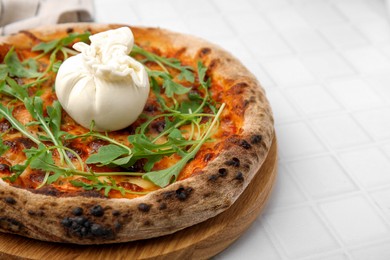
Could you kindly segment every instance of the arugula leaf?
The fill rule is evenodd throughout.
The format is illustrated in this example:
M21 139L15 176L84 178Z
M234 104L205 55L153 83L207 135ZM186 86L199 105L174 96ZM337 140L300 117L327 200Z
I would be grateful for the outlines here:
M192 83L194 83L195 79L194 73L192 71L192 67L187 67L189 66L183 68L187 68L182 70L181 71L178 77L179 80L183 80L183 79Z
M163 84L162 86L165 91L166 96L170 98L171 98L175 95L173 94L181 95L187 93L192 89L188 88L174 81L173 82L172 76L168 73L160 71L153 71L149 70L149 76L157 82L156 78L159 78L163 80ZM159 91L159 87L157 90Z
M5 64L0 64L0 81L4 81L7 77L9 72L8 66Z
M41 42L40 44L36 45L32 48L32 51L43 51L45 54L48 53L53 50L57 47L61 40L60 39L56 39L49 42Z
M124 155L128 155L128 150L127 150L122 147L112 144L111 144L104 146L100 147L100 148L97 153L92 155L87 159L86 163L91 164L97 164L106 165L110 163L114 160Z
M9 146L5 145L3 142L3 140L1 136L0 137L0 156L4 154L9 148Z
M6 64L8 69L8 73L13 77L28 78L37 78L43 75L39 72L37 70L37 65L32 62L27 62L27 64L23 64L19 59L18 56L14 50L13 46L8 53L6 55L4 59L5 64ZM4 75L4 72L1 73Z
M61 129L62 109L60 104L57 100L53 102L53 106L48 106L47 109L47 113L49 117L48 119L49 127L53 133L56 139L60 140L60 138L66 133L62 131L61 130Z
M40 44L36 45L32 48L32 51L43 51L44 55L55 50L56 49L66 46L78 39L79 40L84 42L88 40L89 36L92 35L88 32L86 32L81 34L79 33L72 33L70 34L66 37L61 39L57 39L47 42L41 42Z
M206 75L207 69L201 61L198 61L197 66L198 78L201 85L205 87L205 86L209 87L209 82L205 82L204 80Z

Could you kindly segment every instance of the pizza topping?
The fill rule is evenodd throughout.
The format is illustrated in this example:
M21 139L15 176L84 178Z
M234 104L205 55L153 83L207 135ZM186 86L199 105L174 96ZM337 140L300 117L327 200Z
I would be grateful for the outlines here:
M80 41L72 46L81 53L69 58L60 66L56 80L56 94L62 106L73 119L81 125L87 128L91 127L91 122L94 121L93 129L99 131L108 131L118 130L127 127L136 120L141 113L145 105L149 91L149 85L147 73L143 65L128 55L132 49L134 40L131 30L127 27L116 29L96 34L90 37L91 42L90 46Z
M5 97L0 104L0 120L7 122L12 129L4 130L28 141L16 142L28 145L18 150L19 159L12 158L11 175L2 173L1 177L6 181L30 188L34 192L58 196L66 194L104 195L114 197L135 197L144 195L161 187L165 187L178 179L184 178L200 172L200 167L189 166L199 152L199 157L203 167L215 157L216 151L206 157L206 152L214 149L208 144L212 138L231 134L232 121L230 117L222 116L226 104L220 104L215 101L215 96L220 96L223 91L218 85L212 86L216 89L211 93L212 82L207 73L207 68L199 61L195 67L183 64L175 58L166 58L135 45L131 54L132 58L139 60L143 63L150 81L152 91L142 115L129 127L120 131L108 133L101 133L94 130L96 122L92 123L90 131L80 127L64 112L52 91L52 84L58 68L64 58L67 61L77 56L67 57L77 54L66 46L77 40L85 40L87 34L72 34L62 39L41 43L31 49L38 52L31 58L20 60L18 53L11 47L6 55L5 64L0 65L0 93ZM14 139L0 140L0 155L5 154L7 159L17 153L11 150L9 143ZM192 190L186 189L177 193L176 199L186 199ZM188 171L179 178L183 170ZM88 46L80 43L84 47L91 51ZM80 188L86 191L80 194ZM219 125L223 125L222 129L218 130ZM141 211L148 207L141 206Z

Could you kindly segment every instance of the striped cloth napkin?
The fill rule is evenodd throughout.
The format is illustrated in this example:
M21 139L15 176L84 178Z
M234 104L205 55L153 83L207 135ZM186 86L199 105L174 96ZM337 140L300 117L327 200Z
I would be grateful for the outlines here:
M93 0L0 0L0 34L5 35L15 33L21 30L29 29L37 26L70 22L89 22L93 20L94 11L93 4Z

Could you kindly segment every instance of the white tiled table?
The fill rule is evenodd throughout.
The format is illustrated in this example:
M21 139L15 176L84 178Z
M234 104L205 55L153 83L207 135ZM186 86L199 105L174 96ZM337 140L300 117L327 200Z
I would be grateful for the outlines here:
M274 111L280 152L279 175L274 193L265 212L239 240L215 259L227 259L390 259L390 35L389 14L382 0L168 0L95 0L97 22L108 23L116 22L137 25L157 26L202 37L220 45L234 54L256 75L266 90Z

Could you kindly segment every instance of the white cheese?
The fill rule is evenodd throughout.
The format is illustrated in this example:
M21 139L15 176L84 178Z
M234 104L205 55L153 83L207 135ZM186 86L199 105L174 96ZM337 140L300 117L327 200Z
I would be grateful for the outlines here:
M90 46L82 42L74 44L73 48L82 53L66 59L60 67L56 79L55 86L57 97L65 111L78 123L88 129L91 125L91 121L95 122L94 131L113 131L127 127L136 120L144 108L150 89L147 72L143 65L128 55L133 48L134 38L131 30L127 27L116 29L96 34L90 37L91 42Z

